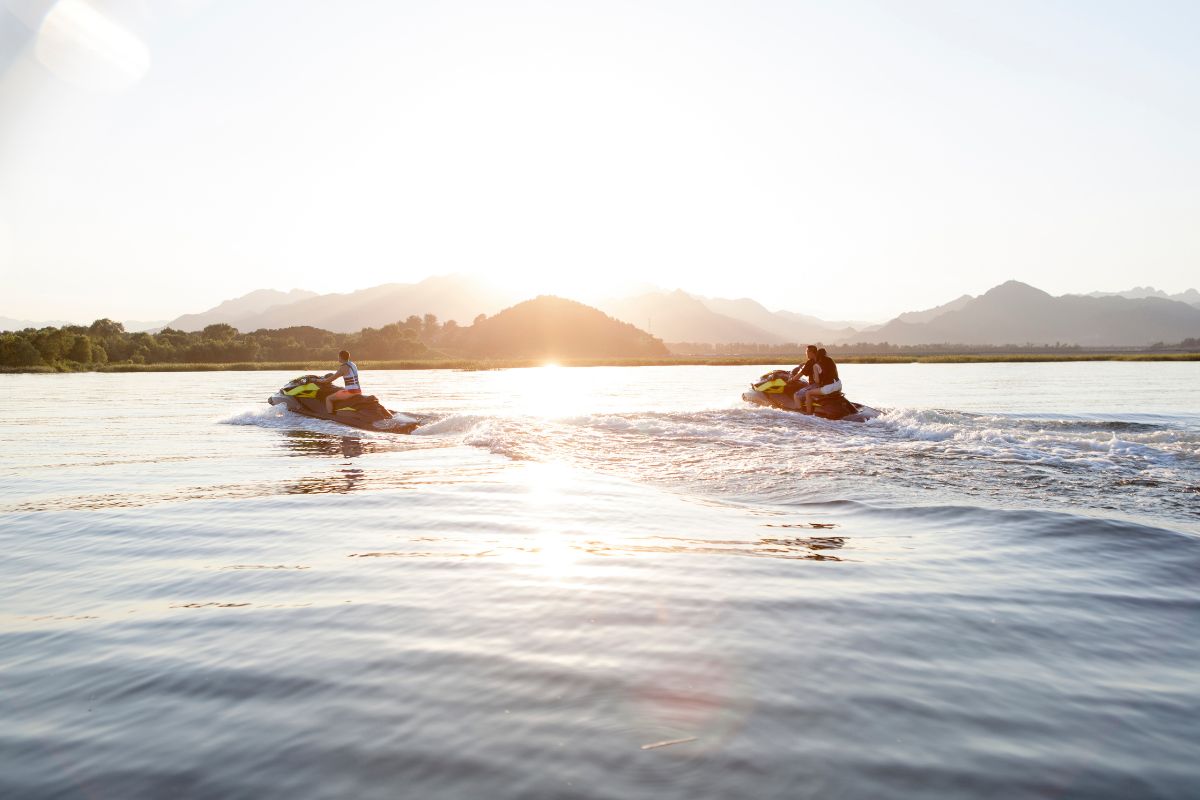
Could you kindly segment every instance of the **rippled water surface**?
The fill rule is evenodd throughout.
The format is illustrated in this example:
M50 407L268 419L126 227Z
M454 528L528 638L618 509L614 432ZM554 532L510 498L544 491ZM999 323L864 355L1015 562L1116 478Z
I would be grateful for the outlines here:
M0 430L0 720L0 797L427 798L967 797L1197 798L1200 787L1200 364L1081 363L843 366L848 396L886 412L869 423L832 422L742 404L740 391L768 366L384 372L363 371L367 390L425 423L413 436L359 431L292 415L264 403L290 373L0 376L10 406Z

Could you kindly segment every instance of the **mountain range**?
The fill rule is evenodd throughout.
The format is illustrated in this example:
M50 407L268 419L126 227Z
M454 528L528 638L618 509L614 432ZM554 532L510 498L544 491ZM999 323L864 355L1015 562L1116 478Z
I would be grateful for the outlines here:
M1191 304L1200 307L1200 292L1193 288L1173 295L1154 288L1148 287L1136 287L1132 289L1120 292L1092 292L1084 296L1091 297L1122 297L1128 299L1156 298L1174 300Z
M168 323L168 327L192 332L216 323L226 323L244 331L307 325L338 332L354 332L366 327L379 327L413 316L435 315L441 321L453 320L466 326L480 314L491 315L523 299L506 290L461 275L435 276L414 284L387 284L344 294L316 295L312 292L259 290L199 313L184 315ZM828 340L855 332L849 322L829 322L791 311L770 311L754 300L701 297L680 291L648 291L634 296L604 300L595 306L618 320L634 325L666 341L781 343L814 339Z
M1159 342L1173 343L1200 336L1200 293L1193 289L1173 295L1145 286L1122 292L1054 296L1023 283L1011 280L979 296L964 295L932 308L904 313L882 325L829 321L794 311L770 310L755 300L705 297L684 292L655 290L599 302L595 307L617 320L637 327L666 342L723 345L740 343L772 345L818 343L839 345L886 342L895 345L955 344L981 346L1064 344L1092 347L1143 347ZM343 294L319 294L303 290L258 290L198 313L184 315L167 324L171 328L194 331L223 322L243 331L307 325L344 334L432 313L441 321L455 320L462 326L510 307L525 298L463 275L434 276L419 282L386 284ZM0 330L42 326L46 324L0 318Z
M972 345L1074 344L1090 347L1121 346L1145 346L1158 342L1177 342L1200 335L1200 308L1181 301L1155 297L1133 299L1120 296L1095 297L1076 295L1053 296L1024 283L1009 281L975 298L960 298L937 309L938 313L896 318L878 329L846 338L843 342L867 341L906 345L942 343Z
M849 323L827 321L811 316L789 311L771 311L756 301L747 298L729 299L694 296L677 289L673 292L650 292L636 296L603 301L597 306L613 317L637 325L667 342L709 342L722 344L740 342L771 344L831 339L853 333Z
M481 313L491 314L522 299L461 275L432 276L415 284L391 283L342 294L319 295L313 292L294 290L287 294L263 290L228 301L201 313L183 316L169 323L169 327L187 331L199 330L213 323L226 323L244 331L306 325L337 332L356 332L365 327L381 327L415 315L421 317L430 312L443 321L452 320L467 325Z
M297 289L285 292L270 289L253 291L241 297L225 301L207 311L194 314L187 314L169 322L167 327L185 331L198 331L211 324L224 323L233 325L241 330L252 329L236 324L266 314L277 307L286 306L320 296L315 292ZM284 327L276 326L255 325L254 329L265 327Z

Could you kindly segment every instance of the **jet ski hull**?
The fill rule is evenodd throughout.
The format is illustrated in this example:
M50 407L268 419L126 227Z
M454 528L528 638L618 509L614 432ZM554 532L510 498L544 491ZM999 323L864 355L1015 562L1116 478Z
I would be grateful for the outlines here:
M304 376L293 381L267 400L272 405L283 405L292 413L335 422L364 430L398 433L410 433L419 425L418 421L404 415L398 415L387 409L372 395L359 395L341 400L335 401L332 415L325 410L325 397L337 389L324 384L315 384L310 379L314 376ZM286 393L288 389L306 385L317 387L317 394L313 396L295 396Z
M880 415L879 411L868 406L848 401L840 392L833 395L823 397L824 403L818 402L815 406L813 415L828 419L864 422ZM805 413L796 405L793 394L777 393L766 393L752 389L742 394L742 400L755 404L800 413Z

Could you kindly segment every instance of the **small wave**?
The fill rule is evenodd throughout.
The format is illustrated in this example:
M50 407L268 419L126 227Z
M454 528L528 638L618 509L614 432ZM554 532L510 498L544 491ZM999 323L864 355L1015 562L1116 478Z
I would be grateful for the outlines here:
M708 444L722 443L751 446L769 446L785 437L795 436L795 428L787 427L788 423L795 421L812 426L828 426L831 421L804 417L782 412L766 418L765 424L748 425L744 409L686 413L590 415L562 419L564 424L608 436L617 435L631 439L664 440L683 443Z
M1193 552L1190 535L1176 527L1169 527L1144 520L1137 520L1078 510L1059 510L1016 508L997 508L977 505L933 503L924 505L876 503L851 500L828 502L798 502L787 505L810 512L831 515L840 520L840 527L850 527L850 520L858 524L878 522L885 529L902 522L919 523L923 529L1004 531L1010 537L1080 538L1092 543L1104 538L1110 538L1123 549L1135 550L1150 541L1170 540L1179 542Z
M267 405L266 407L258 406L243 409L217 420L217 424L240 425L269 426L275 421L281 419L285 411L278 407Z
M382 431L397 431L407 433L412 432L420 423L420 419L403 413L395 413L391 418L377 421L374 424L375 428Z
M240 425L259 427L281 430L303 430L340 436L369 437L372 431L360 428L355 428L331 421L289 412L283 406L269 406L265 408L255 407L245 409L217 420L217 424ZM396 413L391 419L378 421L375 425L378 432L391 434L397 431L404 432L406 428L420 424L420 418L405 413Z
M255 407L243 410L218 420L218 424L242 425L284 430L302 429L320 433L327 433L345 435L348 429L341 424L289 412L283 406L269 406L265 408ZM359 429L354 429L356 436Z
M1055 421L1037 418L976 415L960 412L903 409L888 413L877 421L879 426L892 429L902 440L945 443L975 451L979 456L1004 457L1038 463L1092 462L1098 466L1112 466L1122 460L1148 464L1171 465L1195 452L1200 446L1200 435L1189 431L1164 429L1160 426L1141 423L1117 426L1111 421Z
M873 420L876 428L889 428L907 438L926 441L944 441L957 435L963 428L963 415L950 412L925 409L921 410L897 409L888 412Z
M453 414L423 425L415 431L413 435L441 435L468 432L490 418L483 415Z

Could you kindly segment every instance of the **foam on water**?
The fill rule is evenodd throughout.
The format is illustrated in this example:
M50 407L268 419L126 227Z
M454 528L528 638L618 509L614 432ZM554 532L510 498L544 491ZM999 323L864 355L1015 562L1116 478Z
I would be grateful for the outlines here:
M222 416L216 419L217 424L254 426L279 430L299 429L338 435L351 435L370 436L373 431L346 426L330 420L320 419L290 412L285 407L268 405L248 407L232 414ZM411 425L420 423L421 419L408 414L396 413L392 418L377 422L376 427L379 432L390 433L390 429L401 429Z
M284 415L289 412L279 407L268 405L257 404L239 410L231 414L219 416L216 420L219 424L238 425L248 425L268 427L288 427L285 423L290 421ZM306 421L313 418L303 418L298 415L293 415L297 421Z
M946 409L895 407L864 423L822 420L775 409L736 406L695 411L597 413L551 417L514 414L430 413L412 435L471 446L516 461L568 461L593 469L639 475L641 479L717 495L760 496L777 500L789 493L819 497L842 492L855 476L890 475L888 484L913 487L935 480L943 490L961 492L1000 506L1024 503L1031 493L1057 505L1109 506L1107 491L1137 487L1165 498L1164 510L1185 518L1196 514L1192 499L1200 482L1200 431L1186 416L1138 414L1134 420L1115 415L983 414ZM245 408L220 418L222 423L370 438L373 434L267 407ZM1075 474L1069 487L1046 477L1056 472ZM891 490L867 494L877 499L894 494ZM797 476L808 479L802 489L793 485ZM1146 506L1145 491L1138 504Z
M866 423L821 420L772 409L736 408L693 412L607 413L550 418L522 416L454 416L425 429L430 434L457 436L462 443L516 460L568 461L588 468L621 473L706 494L770 497L861 492L876 497L935 481L944 491L961 492L999 507L1027 503L1031 491L1058 507L1107 505L1103 497L1115 487L1139 486L1161 493L1166 510L1187 517L1193 510L1188 496L1200 481L1200 432L1170 420L1129 426L1112 419L1053 420L926 409L895 408ZM852 487L865 476L888 476L867 489ZM1069 483L1050 479L1053 474L1072 475ZM796 487L796 477L816 478Z
M451 414L423 425L415 431L413 435L430 436L439 436L448 434L465 433L486 422L489 418L485 415L459 414Z

